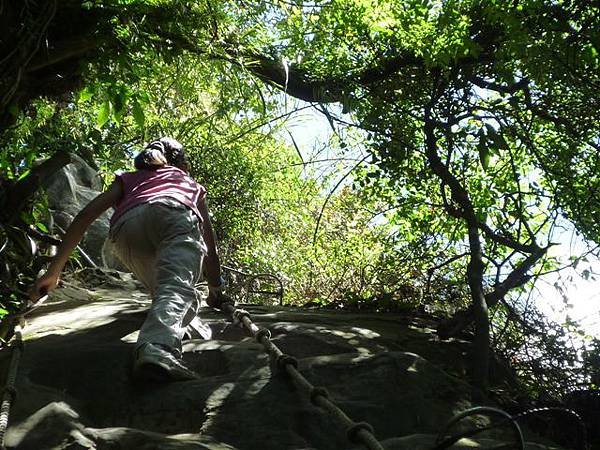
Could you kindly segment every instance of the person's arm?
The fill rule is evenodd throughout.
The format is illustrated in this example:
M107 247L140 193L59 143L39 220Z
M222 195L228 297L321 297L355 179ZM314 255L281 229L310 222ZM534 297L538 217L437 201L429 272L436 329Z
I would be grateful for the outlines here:
M217 249L215 233L212 227L208 209L205 199L204 197L198 201L197 206L203 220L202 226L203 234L203 238L207 247L207 253L203 268L205 276L209 286L209 290L213 288L221 287L223 283L221 275L221 267Z
M107 191L100 194L88 203L76 216L66 231L61 243L45 274L37 279L30 291L30 300L37 301L44 293L52 290L57 286L60 275L73 250L81 240L88 227L92 223L103 213L120 199L123 193L121 183L119 182L114 182Z

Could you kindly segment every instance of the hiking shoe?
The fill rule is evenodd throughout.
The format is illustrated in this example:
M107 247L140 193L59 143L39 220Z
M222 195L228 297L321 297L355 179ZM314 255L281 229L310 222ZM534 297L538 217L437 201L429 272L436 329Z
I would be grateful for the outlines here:
M157 346L150 343L143 343L136 351L136 357L134 362L133 373L134 378L149 381L175 381L194 380L199 378L198 374L184 366L182 362L171 353Z

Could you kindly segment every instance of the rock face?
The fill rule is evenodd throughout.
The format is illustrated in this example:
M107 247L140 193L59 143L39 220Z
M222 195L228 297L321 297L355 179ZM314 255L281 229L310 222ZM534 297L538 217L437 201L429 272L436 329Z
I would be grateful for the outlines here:
M46 188L48 199L48 205L51 211L54 224L58 229L54 231L66 230L76 215L82 209L103 190L102 181L98 173L89 166L83 159L76 155L72 155L72 163L58 171ZM94 222L88 229L80 245L83 250L97 266L121 269L120 265L110 251L110 246L106 245L109 227L109 221L112 211L109 210Z
M350 442L328 413L306 400L284 375L278 372L261 346L220 312L204 307L200 315L212 332L212 339L186 341L184 358L188 365L202 376L201 380L161 384L140 384L129 379L131 349L149 299L127 278L97 287L92 292L71 284L56 291L49 303L37 309L24 329L26 339L16 383L18 395L12 408L6 440L7 448L23 450L62 449L309 449L334 450L364 447ZM352 420L370 422L378 439L386 449L433 449L436 435L453 415L472 406L472 388L461 379L459 362L466 347L462 342L438 342L431 324L397 315L360 314L307 311L298 308L247 306L256 325L270 329L273 341L282 351L298 358L300 372L314 385L326 388L331 398ZM450 448L511 448L511 430L503 427L462 441ZM453 431L485 423L487 419L478 415L460 423ZM0 353L0 368L6 373L11 352ZM527 449L558 448L529 442ZM452 376L445 368L454 367Z

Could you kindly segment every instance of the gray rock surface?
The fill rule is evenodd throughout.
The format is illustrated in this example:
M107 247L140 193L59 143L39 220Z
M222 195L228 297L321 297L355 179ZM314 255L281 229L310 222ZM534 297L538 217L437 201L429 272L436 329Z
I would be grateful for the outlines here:
M45 189L48 197L48 203L57 232L66 230L79 211L84 207L103 190L102 181L98 173L93 170L81 157L73 154L71 163L57 172ZM121 267L110 251L110 246L105 245L108 234L110 217L113 210L109 210L105 213L89 227L80 245L83 250L92 260L98 266L120 269Z
M261 346L219 312L205 306L200 315L212 332L211 340L192 340L185 343L185 362L202 376L201 380L162 384L139 384L130 379L131 350L149 300L129 278L115 279L89 291L69 282L54 292L51 302L39 308L25 326L25 347L17 379L18 395L10 414L10 426L6 436L6 447L21 450L64 449L311 449L334 450L364 447L351 442L326 412L310 403L272 363ZM440 429L455 414L472 406L472 388L461 379L459 363L466 349L462 341L439 342L428 322L391 314L358 314L248 305L254 322L271 330L273 342L283 351L298 358L300 371L313 385L326 387L332 400L353 420L369 422L386 449L431 449ZM453 449L488 449L511 448L510 430L502 428L458 442ZM460 423L463 428L487 423L487 418L478 416ZM0 369L6 374L11 352L0 353ZM527 449L558 448L529 443Z

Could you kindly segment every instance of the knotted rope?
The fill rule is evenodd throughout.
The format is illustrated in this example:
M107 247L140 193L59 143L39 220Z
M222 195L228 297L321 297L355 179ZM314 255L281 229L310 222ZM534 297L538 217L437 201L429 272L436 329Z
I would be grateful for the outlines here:
M4 442L8 424L10 409L16 397L17 392L15 386L16 377L21 355L24 349L24 345L22 335L25 322L25 317L44 303L49 296L45 293L36 303L32 304L28 302L23 307L20 312L14 313L4 317L3 321L10 321L9 328L14 324L14 332L10 346L12 350L10 362L2 397L2 402L0 405L0 450L5 450Z
M366 422L355 422L350 418L336 405L330 400L328 392L324 387L314 386L298 371L298 360L292 356L283 353L271 340L271 332L265 328L260 328L253 323L249 313L242 309L237 308L230 303L224 303L220 308L225 312L231 315L233 321L241 323L264 348L271 358L275 361L277 368L286 373L288 377L292 380L296 387L303 391L314 405L320 407L331 415L335 421L345 429L348 439L354 443L361 443L370 450L384 450L384 448L375 437L373 427Z
M0 405L0 449L5 450L4 440L7 429L10 410L12 404L16 397L16 393L15 382L20 359L24 346L22 338L22 318L15 326L13 339L11 345L12 353L6 380L5 386L3 390L2 402Z

